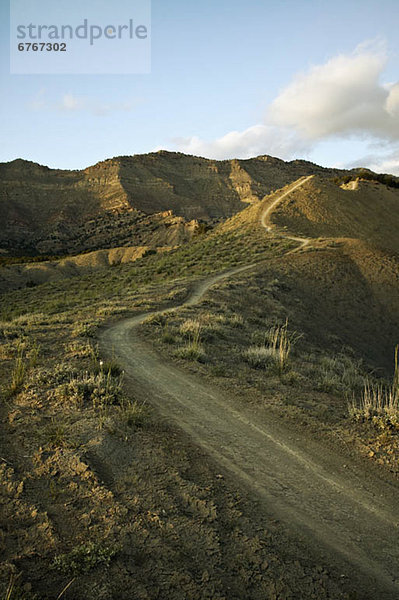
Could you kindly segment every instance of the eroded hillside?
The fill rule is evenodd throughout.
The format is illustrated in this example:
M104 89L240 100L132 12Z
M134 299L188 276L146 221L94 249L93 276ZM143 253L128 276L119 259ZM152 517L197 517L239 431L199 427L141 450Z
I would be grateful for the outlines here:
M376 181L368 181L355 179L351 182L341 186L327 178L321 178L316 176L281 202L273 213L272 219L275 224L297 234L315 238L320 237L357 239L374 246L388 250L399 251L399 189L386 186Z
M148 222L150 215L171 211L174 216L181 217L187 221L198 220L213 222L229 217L243 209L247 203L257 202L274 189L280 188L304 174L317 173L330 175L336 172L302 161L285 162L275 158L264 156L248 160L217 161L162 151L145 155L127 156L107 160L81 171L54 170L20 159L0 165L0 249L10 254L75 254L86 251L119 246L153 245L148 235L157 228L157 220ZM156 245L169 245L171 240L163 239ZM187 231L180 242L191 235Z

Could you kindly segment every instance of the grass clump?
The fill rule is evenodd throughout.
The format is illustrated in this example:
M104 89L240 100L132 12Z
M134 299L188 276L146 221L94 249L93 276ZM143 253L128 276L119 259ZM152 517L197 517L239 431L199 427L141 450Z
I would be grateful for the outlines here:
M27 350L24 344L19 343L17 350L17 355L15 359L13 369L12 369L10 382L5 391L6 393L6 397L11 398L21 391L27 376L30 370L37 365L39 351L39 347L35 342L31 348Z
M122 390L122 375L115 377L112 376L111 371L106 372L102 371L97 373L89 372L75 376L70 381L62 385L58 391L58 397L63 400L79 405L92 403L93 408L100 408L106 406L120 403L123 397Z
M230 326L233 328L240 328L244 327L244 320L241 314L233 314L229 319L228 321Z
M200 338L201 332L201 324L197 321L189 320L185 321L180 328L180 332L188 336L188 340L185 345L180 346L175 352L175 355L180 358L202 362L205 360L206 354Z
M145 403L140 403L136 400L132 401L133 400L125 399L121 404L120 408L119 408L121 420L129 427L135 427L140 428L144 426L148 421L150 416L150 411Z
M95 326L87 322L77 322L73 328L73 329L72 333L74 337L81 337L92 338L95 336L96 328Z
M12 396L17 394L21 389L23 385L28 369L28 367L22 350L18 350L18 354L15 360L14 366L11 375L11 379L8 390L8 396Z
M101 360L97 362L99 363L94 362L93 370L95 374L105 374L115 378L121 375L123 371L119 364L114 357L108 360Z
M364 385L364 375L362 372L361 363L343 354L334 357L324 356L320 359L316 376L317 389L329 393L339 393L346 394L356 392L360 392Z
M286 320L285 324L276 326L270 329L266 335L266 344L271 350L275 358L275 363L278 370L281 374L286 369L291 351L293 345L298 338L295 334L288 334L288 320Z
M105 546L100 543L88 542L72 549L69 553L57 555L54 559L52 567L60 571L74 575L86 574L96 567L108 568L112 559L118 551L117 547Z
M66 429L64 425L57 423L53 418L50 424L47 425L44 430L44 440L46 444L50 447L63 447L66 443Z
M359 403L353 400L349 407L349 412L350 416L357 420L364 421L369 421L383 429L392 429L399 430L399 396L398 389L393 385L385 388L381 385L376 385L369 382L365 384Z
M184 337L191 338L199 338L201 331L201 324L199 320L189 318L184 321L180 326L179 330L180 334Z
M276 355L272 348L263 345L259 346L253 345L243 351L243 358L251 367L261 369L265 369L269 367L276 362Z
M359 403L354 400L347 406L351 417L359 421L369 421L380 428L384 429L399 430L399 387L398 346L395 347L395 369L392 384L385 386L367 381L364 385Z
M7 588L5 592L4 600L39 600L38 596L29 591L29 592L25 591L21 586L18 580L20 575L14 576L16 575L12 574L9 581ZM58 597L61 598L61 596Z
M253 345L243 351L243 357L249 365L255 368L264 368L262 369L272 368L276 369L280 375L284 372L287 368L292 347L299 337L297 334L288 332L288 320L282 325L276 325L268 330L265 335L263 345Z
M161 341L166 344L174 344L176 341L176 339L172 332L170 331L169 327L168 322L166 322L163 327L161 335Z
M185 345L181 346L177 349L175 353L177 357L190 360L195 360L199 362L204 362L206 355L206 353L201 343L194 340L190 340Z

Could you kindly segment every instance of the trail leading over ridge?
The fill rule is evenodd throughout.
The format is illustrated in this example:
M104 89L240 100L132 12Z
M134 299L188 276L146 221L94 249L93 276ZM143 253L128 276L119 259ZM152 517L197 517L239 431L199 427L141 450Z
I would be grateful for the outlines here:
M295 190L303 185L315 176L311 175L309 176L300 178L299 180L290 186L288 188L285 192L279 195L266 209L263 213L261 219L261 223L264 228L269 232L271 232L273 228L270 224L270 216L275 207L287 196ZM301 244L298 247L288 253L288 254L300 251L310 243L311 238L305 238L293 236L283 233L279 234L286 239L298 242Z
M326 562L334 562L340 566L349 564L348 573L354 567L364 580L363 598L375 597L376 589L381 600L399 597L399 582L394 580L398 573L399 551L397 541L399 514L396 497L397 487L382 481L375 481L348 459L333 453L301 433L296 433L295 442L290 432L269 414L249 408L239 400L213 386L165 361L136 334L135 330L149 315L162 314L165 310L144 313L119 322L103 331L100 337L101 347L109 354L112 348L127 374L128 383L134 382L135 394L148 399L162 415L179 426L227 472L259 499L264 510L282 520L300 539L306 539ZM249 264L212 276L199 283L183 305L194 305L199 303L210 287L223 280L253 269L258 264ZM272 229L269 220L272 211L281 200L309 180L312 176L301 178L275 199L262 214L261 223L269 233ZM282 237L299 242L301 246L290 252L296 252L309 244L310 240L278 232ZM182 305L167 310L178 310Z

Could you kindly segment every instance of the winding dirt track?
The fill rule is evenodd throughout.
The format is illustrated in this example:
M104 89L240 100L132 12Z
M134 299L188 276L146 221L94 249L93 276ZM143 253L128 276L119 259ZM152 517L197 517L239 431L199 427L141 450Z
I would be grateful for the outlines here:
M147 318L149 313L144 313L117 323L102 332L100 342L104 352L110 354L112 349L125 370L129 381L134 385L135 392L150 401L162 415L188 433L194 442L206 450L220 466L221 471L234 476L239 484L254 493L259 502L259 508L281 520L298 539L304 541L320 559L358 582L359 599L372 598L376 600L399 598L398 486L373 476L357 462L331 451L299 430L293 433L264 410L251 409L241 401L164 361L152 348L138 337L135 328ZM231 278L257 266L252 264L211 277L199 283L184 305L197 305L210 287L224 279ZM262 215L262 224L270 232L269 216L277 204L292 191L306 182L310 178L301 178L271 204ZM284 236L299 242L302 249L309 243L309 239Z

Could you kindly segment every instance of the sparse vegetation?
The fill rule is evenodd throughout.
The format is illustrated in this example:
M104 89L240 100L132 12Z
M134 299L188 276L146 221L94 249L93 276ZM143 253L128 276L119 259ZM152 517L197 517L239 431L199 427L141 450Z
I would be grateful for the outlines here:
M100 366L100 370L96 373L90 372L86 372L73 377L66 383L61 385L57 391L58 397L68 404L72 403L76 405L92 404L93 408L100 408L115 404L119 404L123 396L122 387L122 376L114 377L110 371L106 372L102 371Z
M288 320L282 325L275 325L266 332L265 337L264 344L259 346L251 346L247 349L243 351L243 358L253 367L266 369L270 367L274 367L280 375L287 369L290 354L292 347L299 337L297 334L288 332Z
M202 227L191 243L162 255L148 250L137 262L6 293L1 298L0 348L2 380L9 386L8 401L2 403L2 432L8 452L0 462L0 482L7 494L0 499L11 532L0 533L0 550L6 553L7 567L21 564L27 581L38 581L38 574L49 582L48 596L56 598L66 579L76 576L76 587L88 599L119 594L123 598L132 592L124 583L139 580L137 597L150 597L150 589L186 597L224 597L230 595L212 572L224 569L237 597L266 597L271 588L261 586L270 573L270 582L282 581L290 565L279 559L282 530L266 545L254 533L253 518L260 515L244 511L241 500L198 454L174 430L151 414L139 387L124 391L122 369L114 357L103 359L94 340L99 327L109 319L177 304L187 297L196 279L248 262L266 263L250 276L237 276L214 287L198 306L187 306L150 317L141 329L166 356L189 361L189 371L204 377L217 377L215 384L265 410L290 417L293 427L305 422L322 429L323 435L350 430L359 436L375 429L357 424L362 421L376 425L376 435L384 434L393 448L389 465L395 465L398 427L398 371L391 387L375 381L357 357L362 356L362 346L352 353L341 350L347 339L330 342L329 334L342 334L328 318L313 322L314 314L306 303L306 294L327 304L318 287L314 293L306 291L305 258L300 254L294 266L274 260L296 245L294 241L274 238L255 226L259 216L256 202L247 212L209 231ZM8 600L33 600L33 593L14 587ZM346 401L353 393L356 399L350 411L358 423L349 422ZM147 218L148 236L157 232L151 220ZM350 279L349 260L346 254L344 274ZM299 336L293 329L304 332L304 341L296 347ZM320 577L311 577L311 595ZM58 553L48 574L55 547ZM320 278L324 268L322 263L315 275ZM0 598L7 591L0 581ZM270 547L277 548L270 561ZM125 587L117 589L119 577ZM301 569L300 587L306 570Z
M147 405L144 403L133 400L128 399L124 399L121 403L119 412L119 416L118 421L120 420L125 423L129 427L142 427L148 422L150 415L150 411Z
M375 173L366 169L357 169L353 173L347 174L334 178L335 183L339 185L346 184L358 178L362 179L381 183L389 187L395 188L399 188L399 178L393 175L389 174L385 174Z
M243 357L248 363L251 367L256 368L261 368L266 369L272 365L276 365L277 356L275 352L272 347L266 346L251 346L243 351Z
M205 360L206 354L203 346L198 339L192 339L175 350L175 355L180 358L202 362Z
M90 338L94 337L95 333L95 327L92 323L82 322L77 322L74 327L73 330L73 335L76 337L86 337Z
M11 376L11 380L8 391L10 396L15 394L19 392L23 384L27 371L27 367L24 355L21 349L18 353Z
M87 573L91 570L99 567L106 568L110 565L112 559L116 554L119 548L104 545L100 543L88 542L72 549L69 553L57 555L54 559L53 564L54 568L68 574L74 575L78 575Z
M350 415L357 420L361 420L370 421L382 429L387 428L399 430L399 398L398 391L394 386L386 387L368 382L365 385L359 402L353 401L349 406Z
M398 359L398 346L395 347L395 370L391 386L369 381L365 382L359 402L353 399L349 406L349 413L355 420L367 421L371 422L381 429L388 429L399 430L399 382Z

